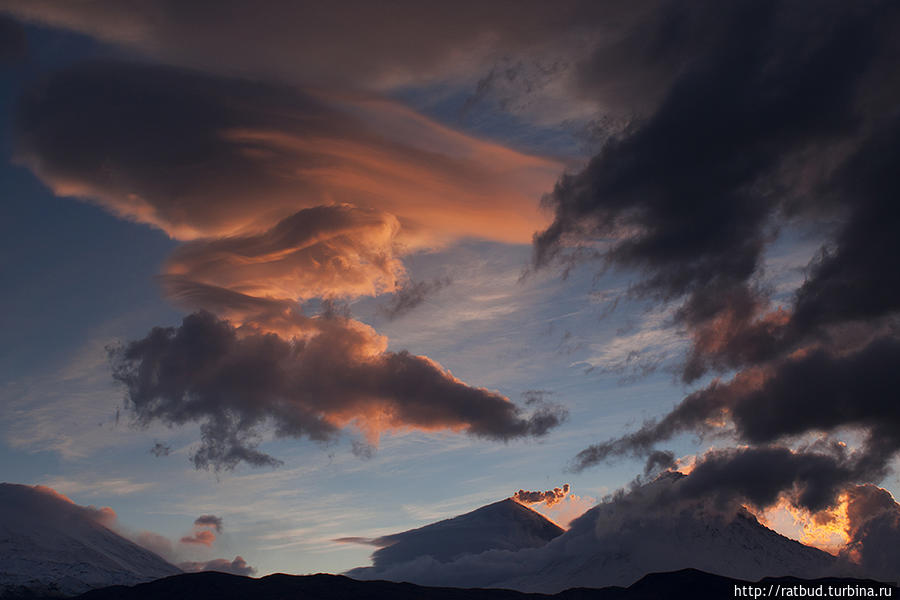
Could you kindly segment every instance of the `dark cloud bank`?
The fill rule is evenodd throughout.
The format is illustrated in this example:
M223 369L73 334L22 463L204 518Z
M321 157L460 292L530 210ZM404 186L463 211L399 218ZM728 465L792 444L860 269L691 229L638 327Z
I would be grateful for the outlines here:
M610 140L582 171L564 176L544 202L556 213L552 226L535 236L534 259L537 266L599 258L607 268L630 269L641 274L631 293L677 304L676 321L691 335L692 345L680 375L687 384L710 372L735 372L729 381L717 379L689 395L669 413L624 436L590 446L575 456L576 471L618 457L647 457L647 473L673 466L673 455L657 446L684 432L744 444L740 448L713 450L699 457L692 471L671 492L668 501L711 499L720 507L746 504L762 509L786 500L824 522L840 501L846 503L848 545L840 552L879 577L896 578L896 548L900 546L897 505L887 492L869 483L884 479L900 446L900 413L897 409L900 356L900 133L897 6L888 2L840 3L740 2L726 4L674 4L651 19L655 36L633 39L639 68L665 70L670 83L656 106ZM762 281L765 251L786 225L824 239L788 307L773 307ZM849 431L861 437L862 446L852 451L835 438ZM586 86L593 80L590 68L585 68Z
M737 371L730 381L716 380L688 396L668 414L627 435L588 447L575 458L574 468L581 469L618 456L653 456L657 445L685 432L734 439L751 447L705 455L682 488L710 494L735 493L763 507L787 492L798 505L814 510L831 506L845 486L883 479L900 445L900 414L897 410L900 290L900 130L898 57L898 7L890 2L804 4L770 1L721 3L665 3L621 42L633 50L630 69L663 74L664 91L649 94L659 100L609 140L583 170L563 176L544 202L555 214L552 225L534 237L534 260L537 267L596 259L608 268L633 270L641 275L631 290L636 295L677 303L676 321L691 335L692 344L681 374L687 384L709 373ZM823 244L788 306L774 308L762 280L765 252L786 225L820 237ZM801 436L838 434L849 429L862 434L863 446L851 452L827 439L797 447ZM583 65L583 86L608 83L608 56Z

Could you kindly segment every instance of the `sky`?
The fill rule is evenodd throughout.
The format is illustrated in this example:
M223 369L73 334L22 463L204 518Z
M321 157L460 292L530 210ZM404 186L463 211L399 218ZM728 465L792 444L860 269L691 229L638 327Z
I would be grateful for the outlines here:
M900 272L898 8L891 2L583 2L578 0L509 2L242 2L0 0L0 287L0 480L48 486L81 504L113 508L112 527L176 563L262 574L336 572L367 564L372 548L337 539L373 538L426 524L511 496L547 500L531 505L561 525L617 490L674 468L689 474L691 494L745 505L789 535L839 551L864 547L852 502L873 490L897 496Z

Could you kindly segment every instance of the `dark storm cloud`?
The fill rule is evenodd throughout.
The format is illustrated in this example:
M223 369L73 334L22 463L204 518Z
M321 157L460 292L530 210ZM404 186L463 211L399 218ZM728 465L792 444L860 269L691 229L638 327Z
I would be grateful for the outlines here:
M769 447L711 451L703 456L689 475L677 477L654 501L658 503L712 499L721 508L734 509L748 502L760 509L776 506L781 499L787 499L791 505L809 511L810 524L814 527L828 525L846 535L846 543L839 551L839 555L861 566L866 576L889 580L896 578L900 544L900 507L887 490L868 483L856 483L874 476L850 456L839 453L799 452L782 447Z
M543 436L565 417L556 407L543 406L524 416L516 405L495 392L467 386L429 359L404 352L363 353L359 350L361 333L350 320L336 316L321 318L322 332L308 339L286 340L274 334L239 335L232 325L206 312L187 316L179 328L154 328L147 337L111 351L115 377L126 386L128 402L140 426L158 421L170 425L201 423L202 442L191 459L198 468L231 469L242 461L255 465L275 465L279 461L257 449L263 425L272 424L276 437L304 437L322 441L331 439L353 419L372 440L385 428L458 429L473 436L504 441L527 436Z
M849 488L846 493L848 500L847 508L848 534L850 539L841 554L862 565L871 576L887 580L895 579L897 575L896 569L900 561L900 506L886 490L870 484Z
M676 461L674 453L667 451L661 451L657 450L650 453L650 454L647 458L644 469L644 475L646 476L674 466Z
M797 293L792 325L801 330L811 329L819 325L858 320L870 320L896 313L900 306L900 230L900 177L897 173L900 165L900 115L895 113L872 123L873 132L842 165L830 182L834 192L847 202L849 214L831 244L825 247L811 265L809 277ZM900 89L895 89L892 98L900 98Z
M830 308L830 314L863 317L897 310L896 277L877 277L877 256L896 257L896 213L891 165L897 164L897 134L883 96L897 96L900 86L890 58L896 51L897 10L891 3L822 4L813 18L802 4L770 1L721 4L668 4L635 31L629 71L664 73L669 84L656 108L606 143L583 171L562 177L544 202L556 212L553 224L535 237L535 265L599 256L610 267L634 269L643 275L631 291L667 300L684 300L677 314L696 342L683 376L693 381L709 368L734 368L788 351L824 322L807 306L829 302L844 306ZM758 285L763 253L783 219L804 220L826 215L846 223L813 267L808 285L799 291L795 323L785 314L767 314L766 290ZM598 85L616 81L608 55L599 57ZM590 87L590 64L583 71L584 86ZM845 159L848 148L857 147L858 158ZM823 288L838 285L835 295Z
M874 467L886 464L900 448L900 413L896 401L896 390L900 389L900 340L895 335L876 339L856 352L836 355L822 348L814 349L796 358L785 359L756 372L743 372L727 383L715 382L685 398L675 409L658 421L649 422L636 432L586 448L576 457L575 468L581 469L617 456L637 456L649 454L656 444L684 432L710 433L718 431L727 418L734 426L734 435L742 442L764 444L796 437L811 432L832 432L843 427L854 427L867 435L863 449Z
M815 7L791 2L739 2L726 5L670 4L645 22L645 37L622 42L635 51L629 69L660 75L651 85L660 102L609 141L582 171L563 176L545 202L556 212L553 224L535 237L535 265L597 257L607 266L639 273L631 292L677 304L676 318L693 340L681 373L687 383L710 371L737 371L729 382L717 380L688 395L672 411L623 436L587 447L574 458L577 470L617 457L656 456L658 444L682 433L731 438L751 447L707 455L680 488L697 496L740 497L763 507L789 492L797 505L815 510L831 504L847 485L882 479L900 447L900 415L894 405L898 387L900 284L900 177L900 121L896 107L900 86L896 70L898 15L896 4L875 1L857 4L823 3ZM773 311L763 279L763 255L784 223L820 236L823 246L808 267L804 281L787 305ZM851 453L823 452L811 446L794 451L781 446L813 433L837 434L848 428L863 435L863 446ZM583 88L592 89L592 65L598 69L597 85L607 85L616 55L599 57L581 70Z
M816 452L794 451L782 445L709 451L702 456L688 476L680 483L677 494L683 498L694 499L711 498L724 505L748 501L757 507L764 508L774 505L782 494L788 494L793 505L815 511L834 505L839 494L847 485L864 481L880 473L870 471L865 461L860 461L854 456Z
M448 276L430 281L409 282L395 292L390 301L379 308L379 312L391 320L404 316L413 310L435 294L453 282Z
M223 518L213 515L202 515L193 521L195 526L206 527L213 527L217 532L221 533L223 524Z
M232 560L221 558L203 562L183 562L178 564L179 568L186 572L215 571L244 576L251 576L256 573L256 569L246 563L245 559L241 556L237 556Z

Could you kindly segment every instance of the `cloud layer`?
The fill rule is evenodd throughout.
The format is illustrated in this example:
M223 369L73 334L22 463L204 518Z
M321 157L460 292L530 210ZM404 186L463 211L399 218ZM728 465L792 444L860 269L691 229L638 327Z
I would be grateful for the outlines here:
M497 441L545 434L565 417L562 411L545 404L527 415L500 394L464 384L432 360L405 352L386 352L387 340L366 325L350 318L335 302L396 292L391 317L410 311L429 293L445 285L410 282L402 262L404 254L470 236L505 242L525 242L544 221L535 201L559 170L559 164L459 134L388 100L203 74L170 67L97 61L73 66L36 85L21 101L16 123L17 157L57 193L96 203L120 217L151 225L182 241L163 266L159 281L168 299L194 312L179 328L156 328L145 338L112 350L115 378L126 385L129 405L139 425L200 423L202 440L192 459L197 468L230 469L240 463L275 466L279 461L256 448L270 426L276 436L328 440L353 423L373 446L383 431L408 429L461 431ZM310 316L301 311L302 301L321 299L322 314Z
M151 224L180 239L263 232L304 208L345 203L386 212L401 220L406 245L434 245L463 235L523 243L545 222L534 201L550 186L561 166L553 161L526 155L452 131L395 103L365 96L336 95L238 79L227 79L174 68L114 62L96 62L74 66L49 78L23 98L17 121L17 156L59 194L80 197L95 202L124 217ZM290 242L288 223L267 242Z
M729 382L716 379L686 397L671 412L626 435L592 445L578 454L573 465L578 470L620 456L656 457L668 456L656 447L682 432L750 445L706 457L685 485L713 494L738 492L763 505L785 493L802 506L816 510L834 505L847 486L883 478L900 446L895 398L900 291L900 213L894 200L900 193L895 167L900 159L900 122L896 110L900 80L894 67L900 13L892 3L876 1L858 5L827 3L814 10L792 2L691 3L665 3L625 34L622 44L634 50L628 76L657 99L624 129L611 135L584 169L564 175L544 201L554 212L554 222L534 238L534 265L539 268L555 264L567 268L583 260L601 260L602 266L635 274L630 294L668 304L674 309L674 324L687 332L692 343L679 374L689 384L710 373L734 373ZM765 279L765 256L781 233L797 232L820 240L821 249L807 267L805 280L783 306L774 306ZM597 56L597 70L583 69L583 89L615 83L609 57ZM862 436L862 447L850 452L832 439L849 431ZM767 458L773 460L774 469L761 468ZM814 445L809 438L826 436Z
M231 324L203 311L186 317L179 328L155 328L147 337L114 350L115 377L126 385L130 405L140 425L158 421L171 425L200 422L203 441L191 458L198 468L232 468L242 461L254 465L274 465L279 461L257 449L263 425L272 425L276 436L329 440L350 422L363 431L374 445L383 431L408 429L462 431L477 437L504 441L522 437L544 435L565 417L558 408L545 404L527 415L506 398L488 390L468 386L428 358L371 347L372 332L341 315L325 315L310 319L318 331L307 339L288 340L271 333L242 334Z

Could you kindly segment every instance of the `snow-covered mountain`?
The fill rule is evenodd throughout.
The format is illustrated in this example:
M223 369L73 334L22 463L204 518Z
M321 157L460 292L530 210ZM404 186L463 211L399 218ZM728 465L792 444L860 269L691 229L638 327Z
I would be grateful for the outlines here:
M429 585L465 587L504 587L523 591L553 593L572 587L628 586L647 574L691 568L735 578L754 581L771 576L794 576L804 578L852 574L848 567L829 554L787 538L765 527L746 511L726 513L697 502L677 503L657 502L661 492L678 484L677 476L661 478L614 501L598 505L573 522L569 530L538 547L472 552L450 559L425 551L416 556L405 550L397 560L386 563L376 560L372 567L355 569L346 574L359 579L383 579ZM446 543L441 527L429 526L419 530L416 548L442 548ZM504 523L498 518L491 524L498 536L504 528Z
M27 589L40 594L77 594L92 588L117 584L129 585L179 573L179 569L158 556L115 533L101 523L112 514L89 507L81 507L48 488L5 483L0 483L0 596L22 592Z
M564 530L541 515L511 499L507 499L480 508L468 513L415 529L379 538L372 542L376 545L383 546L372 555L375 569L382 569L401 564L423 556L429 556L438 562L447 562L464 555L479 554L488 550L515 550L542 546L552 539L562 534Z

